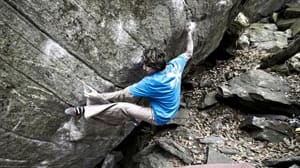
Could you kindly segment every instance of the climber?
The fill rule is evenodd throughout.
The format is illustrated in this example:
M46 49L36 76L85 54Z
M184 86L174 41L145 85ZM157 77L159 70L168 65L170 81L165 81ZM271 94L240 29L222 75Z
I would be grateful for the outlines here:
M119 123L125 120L145 121L151 124L158 125L162 125L170 121L175 115L179 108L180 102L181 80L182 73L187 62L193 56L193 45L192 34L196 25L193 21L186 24L187 40L186 51L170 61L166 63L165 58L166 54L161 49L155 48L146 49L143 53L143 70L146 72L147 76L137 83L118 91L107 93L98 93L96 90L89 86L85 85L84 95L87 99L87 105L85 106L70 107L65 110L65 114L72 116L84 116L84 118L88 118L92 117L100 119L109 123ZM151 107L144 107L129 102L141 97L148 98L150 101ZM95 104L96 100L109 101L115 101L114 103L100 104Z

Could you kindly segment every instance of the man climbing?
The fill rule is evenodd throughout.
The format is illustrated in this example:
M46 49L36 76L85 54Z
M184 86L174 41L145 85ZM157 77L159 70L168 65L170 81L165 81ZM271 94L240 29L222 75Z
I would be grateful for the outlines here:
M86 118L94 117L110 123L119 123L125 120L132 120L145 121L151 124L158 125L163 125L170 121L175 115L179 108L180 103L181 81L182 73L187 62L193 56L193 45L192 34L196 25L194 22L189 22L186 27L187 35L187 42L186 51L167 63L165 61L166 53L157 48L146 49L143 54L143 68L147 75L140 81L122 90L108 93L100 93L85 84L84 95L87 99L87 105L85 106L70 107L65 110L65 114L72 116L83 116ZM140 106L133 103L125 102L139 97L149 98L151 106L147 107ZM109 101L118 101L114 103L100 104L95 104L96 100Z

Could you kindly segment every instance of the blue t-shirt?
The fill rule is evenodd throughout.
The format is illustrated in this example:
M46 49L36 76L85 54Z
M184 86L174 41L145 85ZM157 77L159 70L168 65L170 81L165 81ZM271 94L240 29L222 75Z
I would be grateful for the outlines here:
M144 77L141 81L129 87L131 94L135 97L146 97L150 99L151 106L153 110L154 114L154 119L157 124L162 125L166 123L172 119L175 115L179 108L180 102L181 83L181 79L182 73L187 62L187 59L183 53L175 58L168 62L166 68L162 71L157 72L149 76Z

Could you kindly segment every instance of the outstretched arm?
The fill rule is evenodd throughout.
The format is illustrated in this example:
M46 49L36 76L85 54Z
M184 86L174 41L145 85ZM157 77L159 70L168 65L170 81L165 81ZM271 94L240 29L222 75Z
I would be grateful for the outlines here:
M192 34L196 26L196 23L194 22L189 22L186 27L187 35L187 43L186 50L184 54L185 56L188 60L192 57L193 53L193 49L194 47L193 43Z

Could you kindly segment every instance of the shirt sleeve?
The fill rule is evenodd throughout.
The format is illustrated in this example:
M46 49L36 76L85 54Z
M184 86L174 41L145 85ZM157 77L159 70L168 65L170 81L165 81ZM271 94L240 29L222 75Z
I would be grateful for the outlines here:
M170 61L169 63L173 64L175 67L179 67L180 71L180 72L184 72L183 71L186 65L188 60L184 54L185 53L181 54L175 58Z
M133 97L149 97L151 95L150 82L149 78L148 77L144 77L142 80L137 83L134 84L129 87L129 89Z

